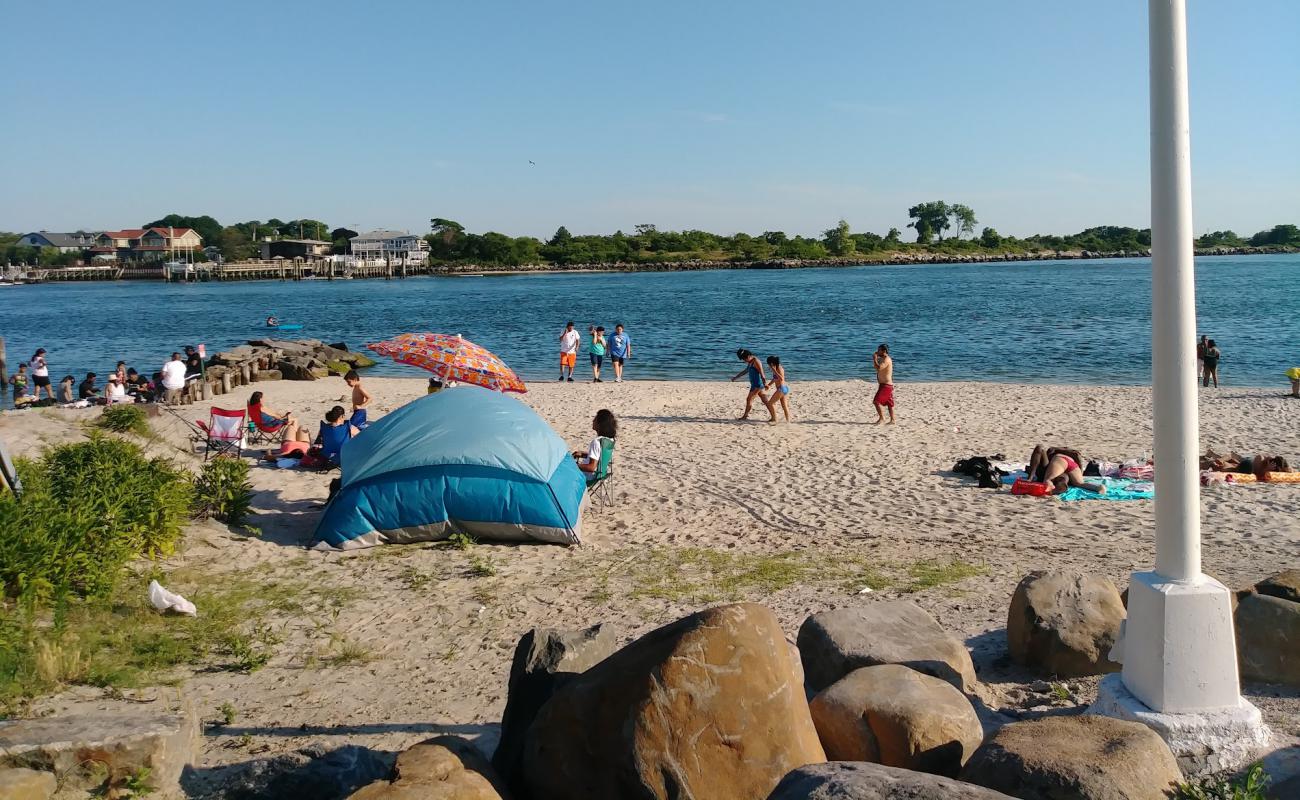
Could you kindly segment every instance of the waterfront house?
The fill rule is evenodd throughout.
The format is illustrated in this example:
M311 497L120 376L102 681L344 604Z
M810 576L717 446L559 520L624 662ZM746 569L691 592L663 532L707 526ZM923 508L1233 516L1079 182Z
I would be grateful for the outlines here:
M405 232L388 230L375 230L350 238L350 248L353 258L361 262L416 264L423 264L429 254L429 245L422 237Z
M202 237L191 228L173 227L154 227L146 229L125 229L117 231L107 231L100 234L91 250L95 259L103 261L142 262L178 260L202 250Z
M84 231L70 232L58 232L40 231L25 234L17 240L16 245L38 248L45 248L50 247L57 248L61 253L80 252L87 250L94 246L99 232L88 232Z
M275 239L260 242L262 260L270 260L278 257L286 259L302 258L308 260L316 260L324 258L329 252L332 242L308 239Z

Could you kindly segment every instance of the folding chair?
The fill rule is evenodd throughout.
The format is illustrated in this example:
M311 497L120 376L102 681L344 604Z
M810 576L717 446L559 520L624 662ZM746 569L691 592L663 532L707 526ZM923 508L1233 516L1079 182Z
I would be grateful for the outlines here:
M615 444L615 440L607 437L599 437L601 448L600 460L596 470L586 484L586 491L593 498L593 502L599 500L603 506L613 503L613 460Z
M259 415L255 418L250 414L247 424L247 431L248 435L247 446L254 446L274 444L278 444L283 436L284 429L287 424L287 418L277 418L279 424L271 425L266 425L262 420Z
M195 422L204 435L203 443L205 447L204 461L213 455L231 454L238 458L247 446L245 439L246 433L244 429L247 414L245 410L231 410L211 407L209 423Z

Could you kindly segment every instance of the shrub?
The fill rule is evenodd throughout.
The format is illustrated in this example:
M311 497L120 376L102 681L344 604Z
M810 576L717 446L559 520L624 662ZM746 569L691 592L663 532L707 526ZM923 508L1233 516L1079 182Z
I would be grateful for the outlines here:
M194 482L193 513L196 517L211 517L232 525L240 525L249 513L252 487L248 479L249 467L247 462L233 458L218 457L206 463Z
M149 437L151 433L144 410L136 405L120 404L106 407L96 423L99 427L118 433L133 433L142 437Z
M148 459L136 444L93 435L89 441L57 446L46 451L39 461L20 460L17 467L25 488L21 501L8 494L0 497L0 586L5 596L25 598L31 604L69 595L107 596L119 580L125 564L134 557L170 554L187 516L191 489L187 474L164 459Z
M1270 778L1260 763L1255 763L1242 775L1235 779L1218 777L1205 778L1200 781L1180 784L1175 791L1175 800L1267 800L1266 788Z

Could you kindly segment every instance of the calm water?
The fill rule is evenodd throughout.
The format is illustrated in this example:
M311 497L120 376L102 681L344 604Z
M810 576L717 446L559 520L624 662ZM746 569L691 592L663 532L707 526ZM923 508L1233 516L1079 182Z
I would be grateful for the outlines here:
M458 332L494 351L529 381L554 378L558 335L569 318L584 332L588 323L625 323L635 345L630 378L719 379L737 372L736 347L781 355L794 380L867 375L871 351L881 341L890 343L899 382L941 380L1138 384L1150 381L1150 298L1149 261L1121 260L682 273L539 275L383 280L177 284L146 282L55 284L0 289L0 334L6 338L10 369L41 345L48 350L52 376L110 371L117 358L152 372L181 345L204 342L211 352L267 333L260 323L269 313L306 326L298 335L358 346L406 331ZM1260 386L1284 383L1283 370L1300 364L1300 255L1205 258L1197 261L1199 329L1217 340L1224 354L1220 375L1227 384ZM387 363L372 374L420 376L420 371Z

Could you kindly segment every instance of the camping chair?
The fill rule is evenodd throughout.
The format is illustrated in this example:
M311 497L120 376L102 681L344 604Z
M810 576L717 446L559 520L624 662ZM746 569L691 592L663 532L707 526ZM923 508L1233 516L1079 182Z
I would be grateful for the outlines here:
M250 413L247 424L248 446L275 444L279 443L287 423L287 418L276 418L278 423L269 425L263 421L260 412L256 415Z
M213 407L210 411L210 418L208 424L197 420L196 425L203 435L202 442L205 446L204 461L212 455L230 454L239 457L247 446L245 439L246 433L244 429L246 417L246 410L231 410Z
M596 470L586 482L586 492L595 500L600 500L602 505L607 505L613 502L613 460L615 445L615 440L607 437L598 437L601 445L601 455Z

